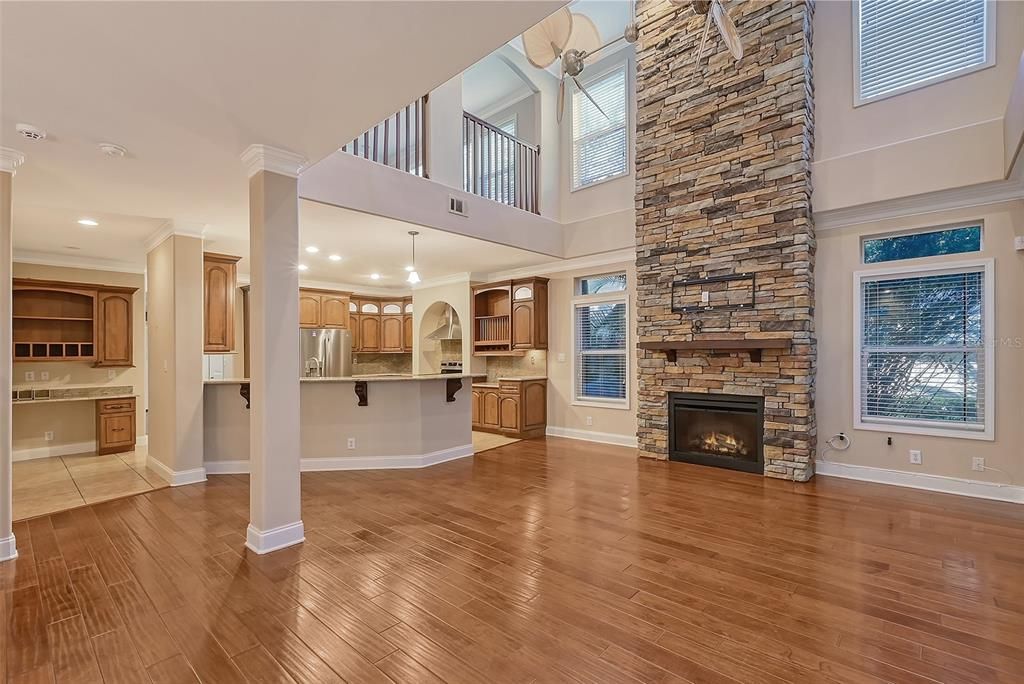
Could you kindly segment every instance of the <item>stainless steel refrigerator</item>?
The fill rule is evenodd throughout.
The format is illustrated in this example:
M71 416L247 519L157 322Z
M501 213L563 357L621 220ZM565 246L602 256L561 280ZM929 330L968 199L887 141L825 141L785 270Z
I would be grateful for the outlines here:
M299 334L300 372L303 377L347 377L351 375L352 365L352 353L351 334L348 330L334 329L300 329Z

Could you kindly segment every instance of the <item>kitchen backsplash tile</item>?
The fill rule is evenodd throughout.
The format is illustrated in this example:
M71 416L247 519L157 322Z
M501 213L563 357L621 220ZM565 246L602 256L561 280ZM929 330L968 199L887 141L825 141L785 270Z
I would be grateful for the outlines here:
M547 376L547 352L543 350L532 350L526 352L524 356L513 356L487 357L487 375L489 382L501 378Z
M361 352L353 354L352 375L383 374L406 374L412 372L412 353L365 353Z

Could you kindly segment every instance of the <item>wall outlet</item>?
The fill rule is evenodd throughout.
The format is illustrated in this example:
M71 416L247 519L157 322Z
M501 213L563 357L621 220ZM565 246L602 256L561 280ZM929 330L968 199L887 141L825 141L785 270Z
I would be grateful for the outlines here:
M558 353L557 356L557 362L562 363L566 362L566 354L564 353Z
M911 464L922 464L922 452L919 450L909 450L909 460Z
M593 417L591 416L586 416L585 421L586 425L588 426L592 426L593 424Z
M108 380L112 380L116 379L118 373L114 370L108 370L107 373L107 378Z
M347 449L355 449L356 447L356 439L354 438L348 438L347 441Z
M43 381L48 381L50 377L48 372L44 371L40 373L40 380Z
M974 471L985 471L985 459L982 457L972 457L971 468Z
M54 432L52 431L46 431L44 434L45 441L53 441L54 439Z
M35 373L32 371L26 371L24 375L25 379L26 382L30 382L35 381Z

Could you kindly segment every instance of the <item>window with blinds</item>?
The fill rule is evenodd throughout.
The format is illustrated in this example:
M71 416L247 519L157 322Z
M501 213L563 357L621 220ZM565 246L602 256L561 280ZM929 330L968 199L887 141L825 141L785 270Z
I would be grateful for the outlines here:
M950 431L981 433L990 432L989 386L991 382L991 360L985 349L991 312L987 310L988 266L982 263L960 269L874 275L860 274L859 384L858 415L863 428L873 423L885 429L900 425L919 428L916 432L944 434Z
M863 104L962 75L994 64L994 3L989 0L861 0L854 4L856 89L855 104Z
M577 296L573 304L575 352L575 401L604 403L623 406L627 401L628 346L628 323L625 273L578 279L576 285Z
M578 88L574 88L572 99L572 189L575 190L628 173L627 82L626 63L612 70L589 80L580 80L587 91L599 105L604 114Z

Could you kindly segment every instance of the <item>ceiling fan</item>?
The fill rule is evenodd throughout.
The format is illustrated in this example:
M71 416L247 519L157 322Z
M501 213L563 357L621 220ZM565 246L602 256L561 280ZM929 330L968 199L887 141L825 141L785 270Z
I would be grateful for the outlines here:
M722 4L722 0L670 0L671 4L678 6L690 5L698 15L705 15L705 19L703 32L694 61L694 74L699 67L708 37L712 21L715 24L728 50L737 61L743 58L743 47L736 26Z
M605 118L609 117L596 101L577 79L586 66L586 60L598 52L624 40L629 43L635 42L639 34L635 21L628 24L622 35L602 45L599 32L593 22L585 15L571 12L566 6L559 10L525 32L522 37L524 50L528 61L537 68L544 69L560 59L560 78L557 107L557 119L560 123L563 117L565 101L565 81L569 77L580 90Z

